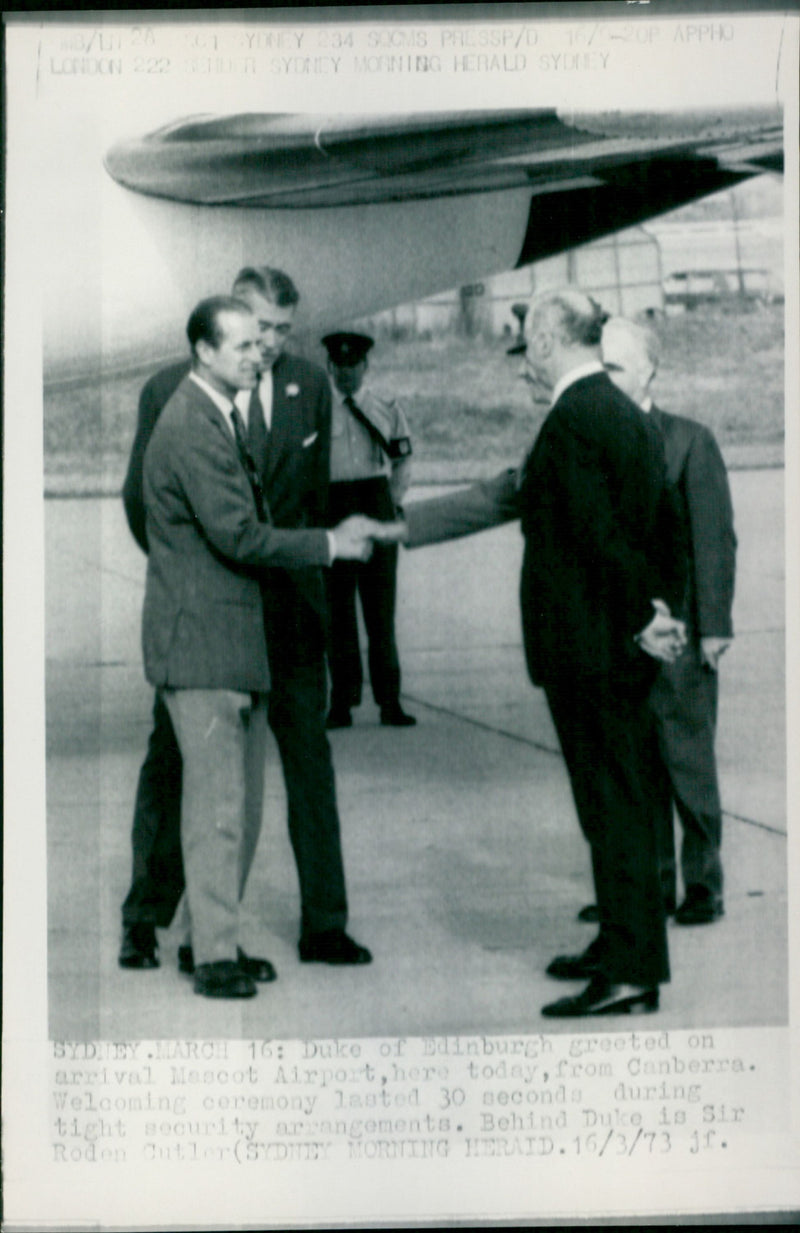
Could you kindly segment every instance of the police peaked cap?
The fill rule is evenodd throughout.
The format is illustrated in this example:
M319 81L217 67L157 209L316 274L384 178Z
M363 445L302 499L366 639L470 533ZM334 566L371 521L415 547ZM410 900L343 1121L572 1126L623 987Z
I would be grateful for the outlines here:
M336 332L322 337L322 344L327 349L330 359L334 365L344 367L354 366L362 361L374 344L374 339L364 334L345 332Z

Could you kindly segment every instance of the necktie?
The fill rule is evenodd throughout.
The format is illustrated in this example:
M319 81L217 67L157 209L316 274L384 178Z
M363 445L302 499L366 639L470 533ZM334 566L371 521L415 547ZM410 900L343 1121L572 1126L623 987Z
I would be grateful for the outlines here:
M266 471L269 443L269 437L262 406L257 389L252 392L249 405L247 440L249 451L257 469L259 476L263 478Z
M248 448L245 426L238 408L234 404L231 411L231 416L238 453L247 475L255 502L258 520L262 522L268 521L261 479L253 458Z

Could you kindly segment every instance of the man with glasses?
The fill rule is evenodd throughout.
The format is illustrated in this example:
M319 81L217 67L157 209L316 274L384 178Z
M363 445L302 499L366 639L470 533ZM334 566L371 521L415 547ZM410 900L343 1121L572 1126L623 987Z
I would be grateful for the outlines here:
M523 466L459 493L407 506L407 544L412 547L457 537L519 517L525 542L520 591L525 654L531 681L545 690L571 782L578 818L590 848L600 922L598 937L582 954L557 956L546 969L557 980L589 980L583 992L547 1004L541 1013L549 1017L577 1017L657 1010L660 984L669 979L665 920L659 885L655 810L649 778L655 755L655 731L646 700L659 662L677 659L685 640L684 626L670 616L668 604L678 583L663 576L656 563L665 559L661 513L666 477L662 446L639 409L614 387L603 368L600 351L601 328L606 317L589 297L572 288L535 297L527 321L524 371L537 399L543 386L551 392L551 409Z

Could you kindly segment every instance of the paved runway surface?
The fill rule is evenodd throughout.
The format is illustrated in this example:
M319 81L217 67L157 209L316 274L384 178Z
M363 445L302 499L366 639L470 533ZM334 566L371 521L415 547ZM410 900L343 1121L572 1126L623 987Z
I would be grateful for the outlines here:
M176 968L177 932L160 934L162 967L151 973L118 969L119 909L130 875L129 831L136 779L148 736L152 693L143 678L138 639L145 562L127 531L119 499L49 500L46 508L49 962L50 1032L59 1038L298 1038L539 1032L541 1004L571 989L545 977L544 968L554 953L583 948L593 934L574 914L591 897L588 860L543 696L526 679L520 641L517 586L521 541L517 525L401 556L399 626L405 704L420 720L415 730L382 729L370 700L357 713L354 729L332 733L354 936L374 950L373 966L352 970L300 964L297 958L298 895L285 824L282 779L274 745L270 747L264 828L246 897L246 945L274 960L280 979L248 1003L216 1003L197 997ZM591 1030L783 1024L787 1021L787 953L784 652L783 471L738 471L731 475L740 547L735 621L738 639L723 662L718 746L725 820L726 917L709 928L669 928L672 976L655 1017L589 1020ZM547 1021L547 1031L574 1031L581 1024Z

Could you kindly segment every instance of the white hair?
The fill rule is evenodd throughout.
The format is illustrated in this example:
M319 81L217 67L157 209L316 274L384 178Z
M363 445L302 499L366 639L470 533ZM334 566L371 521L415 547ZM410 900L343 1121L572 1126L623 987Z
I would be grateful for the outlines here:
M531 325L544 316L556 333L560 342L565 345L596 346L600 344L603 325L608 319L608 315L594 299L574 287L566 287L541 293L533 297L530 306L529 321Z
M622 330L647 359L654 371L658 369L661 353L661 345L657 334L652 328L622 317L610 317L603 331Z

